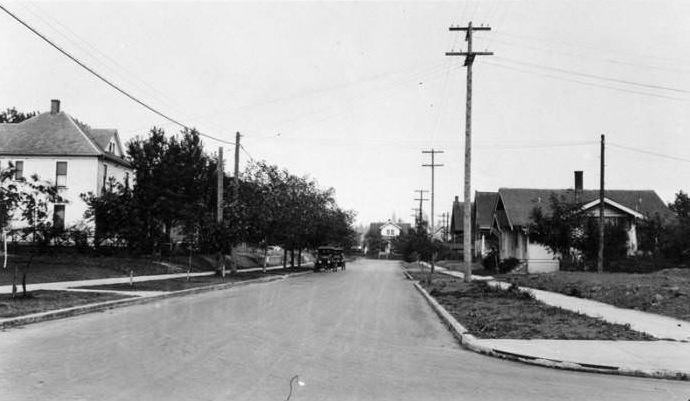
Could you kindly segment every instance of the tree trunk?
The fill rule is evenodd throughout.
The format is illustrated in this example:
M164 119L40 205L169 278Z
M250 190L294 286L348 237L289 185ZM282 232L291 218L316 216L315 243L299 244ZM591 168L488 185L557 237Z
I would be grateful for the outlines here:
M302 249L301 247L298 251L298 267L301 267L302 257Z
M293 268L294 268L294 263L295 255L294 246L290 251L290 267Z
M237 273L237 261L236 252L235 250L231 248L230 250L232 263L231 264L231 274L234 275Z
M283 267L284 269L287 268L287 252L288 252L286 248L284 248L283 259Z
M22 285L23 297L25 297L26 299L27 295L26 284L27 272L23 272L22 279Z
M223 253L219 249L217 256L217 263L218 261L217 268L217 272L222 276L220 277L224 277L225 267L225 259Z
M267 245L265 245L263 251L264 249L263 260L263 266L262 270L265 274L267 268L268 260L267 249Z

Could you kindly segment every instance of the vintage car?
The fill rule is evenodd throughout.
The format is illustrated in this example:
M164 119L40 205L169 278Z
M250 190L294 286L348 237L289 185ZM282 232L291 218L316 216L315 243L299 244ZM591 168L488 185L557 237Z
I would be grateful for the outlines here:
M345 262L342 249L340 248L328 246L323 246L318 248L314 268L315 272L322 270L329 271L337 271L338 269L345 270Z

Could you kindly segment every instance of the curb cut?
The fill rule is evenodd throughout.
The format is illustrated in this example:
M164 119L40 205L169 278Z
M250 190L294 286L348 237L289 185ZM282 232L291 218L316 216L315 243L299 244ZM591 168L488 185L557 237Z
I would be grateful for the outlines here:
M564 370L594 373L663 379L690 381L690 374L686 372L666 370L643 370L614 366L596 365L550 359L502 351L479 344L474 336L468 333L467 329L463 326L416 281L413 285L425 299L458 341L463 347L474 352L502 359L515 361L527 364ZM404 273L408 279L413 279L404 267Z
M169 298L177 297L233 288L254 284L261 284L313 273L308 271L291 274L280 275L237 282L222 283L153 295L128 298L97 303L37 313L4 319L0 319L0 330L4 330L29 324L59 319L108 310L123 307L148 303Z

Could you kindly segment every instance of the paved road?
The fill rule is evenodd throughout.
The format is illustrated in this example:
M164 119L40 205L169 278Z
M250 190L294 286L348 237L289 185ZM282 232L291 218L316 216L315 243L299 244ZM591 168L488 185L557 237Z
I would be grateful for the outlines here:
M559 371L489 358L460 349L394 262L370 261L349 264L346 272L314 274L266 284L249 286L28 326L0 333L0 399L11 400L285 400L291 375L298 374L307 385L296 390L292 400L689 400L690 383Z

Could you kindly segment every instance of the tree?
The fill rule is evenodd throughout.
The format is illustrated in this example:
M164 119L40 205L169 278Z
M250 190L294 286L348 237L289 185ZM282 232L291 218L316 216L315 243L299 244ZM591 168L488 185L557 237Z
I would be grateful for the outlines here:
M5 111L0 112L0 123L18 123L35 116L39 113L37 112L28 112L26 113L22 112L18 112L14 107L6 109Z
M376 229L370 229L365 235L364 240L367 251L368 254L373 253L377 253L382 250L383 240L380 231Z
M528 226L529 239L545 246L553 253L559 256L562 259L573 260L571 251L577 248L582 242L583 233L582 228L585 217L581 209L580 205L568 202L565 198L560 198L553 192L549 199L549 213L547 214L543 211L541 207L535 207L531 214L532 223Z
M0 169L0 227L6 240L6 232L12 220L18 218L29 225L21 230L25 238L31 235L33 241L45 245L52 239L56 232L47 220L49 205L55 203L66 203L65 199L60 196L56 187L49 183L41 181L38 176L34 174L28 179L14 179L15 167L10 163L8 169ZM22 272L23 293L26 297L26 279L31 261ZM16 295L16 288L19 268L15 262L15 269L13 279L13 299Z
M674 214L676 218L669 222L662 222L663 226L658 229L659 233L659 247L662 254L666 257L679 261L686 261L690 256L690 199L687 194L681 190L676 195L675 201L667 206Z
M132 207L133 217L140 221L142 225L137 247L144 251L154 251L161 243L170 242L172 227L181 226L188 238L193 238L200 229L199 223L205 220L205 215L216 208L211 205L215 198L215 188L214 184L215 165L204 151L197 130L185 130L181 132L181 138L174 137L168 138L162 129L153 127L146 139L136 138L127 144L128 156L135 171L136 184L132 191Z

